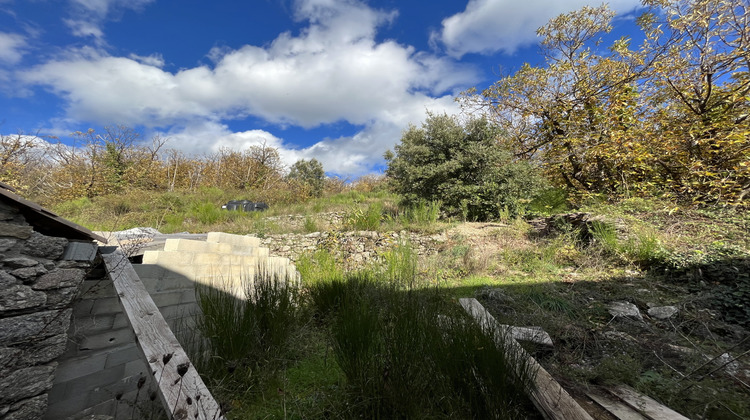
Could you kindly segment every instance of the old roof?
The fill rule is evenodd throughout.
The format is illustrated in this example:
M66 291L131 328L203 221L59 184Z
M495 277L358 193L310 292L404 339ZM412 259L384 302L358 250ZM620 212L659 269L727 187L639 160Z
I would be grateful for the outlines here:
M29 224L38 232L48 236L63 237L70 239L85 240L96 240L106 244L106 239L94 233L85 227L78 225L59 216L53 212L12 192L11 188L7 188L4 184L0 186L0 199L5 202L16 206Z

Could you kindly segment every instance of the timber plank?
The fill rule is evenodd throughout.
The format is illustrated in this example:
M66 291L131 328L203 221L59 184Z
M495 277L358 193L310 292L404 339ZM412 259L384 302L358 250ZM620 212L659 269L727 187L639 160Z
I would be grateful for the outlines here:
M618 401L614 401L605 396L594 392L591 392L586 395L607 411L613 415L619 420L647 420L647 418L643 416L638 412L629 406Z
M509 334L507 329L502 329L499 324L475 298L462 298L458 301L468 313L477 320L485 330L499 330L503 336L498 336L498 345L502 346L507 353L516 354L525 359L528 366L535 374L533 388L527 391L533 403L546 419L557 420L569 419L574 420L582 419L587 420L593 420L591 416L569 395L539 363L525 351L519 343ZM520 369L521 365L516 367Z
M639 393L630 387L622 385L606 389L634 409L638 411L649 419L654 420L688 420L688 418L669 408L661 404L649 397Z
M103 259L117 292L123 307L137 338L138 344L154 376L159 395L170 419L224 420L219 404L215 401L163 317L124 253L119 248L110 253L102 255Z

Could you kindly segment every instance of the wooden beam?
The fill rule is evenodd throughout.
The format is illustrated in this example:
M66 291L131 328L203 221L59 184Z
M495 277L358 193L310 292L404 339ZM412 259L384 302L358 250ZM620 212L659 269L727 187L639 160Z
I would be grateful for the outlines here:
M219 405L214 399L166 322L124 253L119 248L109 253L101 255L118 294L122 305L136 336L138 344L154 376L154 381L158 387L157 391L167 412L168 418L176 420L190 419L207 420L226 420Z
M645 416L649 419L654 420L688 420L688 418L669 408L661 404L649 397L639 393L630 387L623 385L619 385L606 389L612 394L619 398L625 403Z
M485 331L497 331L497 345L502 347L506 353L517 355L525 360L517 369L530 369L535 373L533 386L527 391L533 403L546 419L557 420L569 419L574 420L593 420L591 416L568 394L540 364L524 350L506 329L501 328L499 323L485 309L475 298L462 298L458 300L462 306L471 316L475 318Z
M586 395L619 420L648 420L648 419L626 404L619 401L615 401L610 398L595 392L588 392Z

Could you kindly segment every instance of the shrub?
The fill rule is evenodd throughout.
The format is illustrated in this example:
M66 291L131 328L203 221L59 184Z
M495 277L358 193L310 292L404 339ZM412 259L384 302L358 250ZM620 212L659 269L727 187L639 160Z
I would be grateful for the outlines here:
M465 219L476 220L496 219L506 209L513 217L517 216L541 185L542 181L536 170L527 162L515 160L510 152L499 145L498 138L503 134L485 119L473 119L462 125L454 116L430 114L421 128L412 126L403 135L400 144L395 147L395 154L389 150L385 155L388 165L386 173L390 178L395 191L402 195L405 204L412 205L424 200L429 201L442 200L444 210L451 215L462 215Z

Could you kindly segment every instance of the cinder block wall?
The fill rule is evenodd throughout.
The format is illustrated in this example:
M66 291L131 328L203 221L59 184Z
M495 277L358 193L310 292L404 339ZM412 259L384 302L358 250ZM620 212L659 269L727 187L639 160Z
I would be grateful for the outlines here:
M49 408L44 418L54 420L70 418L76 419L91 415L100 415L118 419L158 418L163 415L163 409L155 396L153 378L137 344L135 336L120 303L112 281L107 276L101 265L86 280L81 294L73 309L73 317L69 331L69 340L65 353L58 359L59 365L49 397Z
M70 339L64 354L59 360L58 372L49 395L49 408L44 419L76 419L91 415L103 415L118 419L149 418L157 418L164 413L153 393L154 386L153 379L136 343L135 337L123 311L113 284L100 266L85 280L80 298L75 305L69 331ZM250 278L258 267L296 281L299 274L287 258L269 257L267 248L260 248L258 238L220 233L209 233L207 242L182 239L167 239L164 251L146 251L142 263L133 266L163 316L178 337L185 337L191 333L196 313L200 310L196 300L195 287L197 283L215 286L222 285L240 294L243 287L240 280Z

